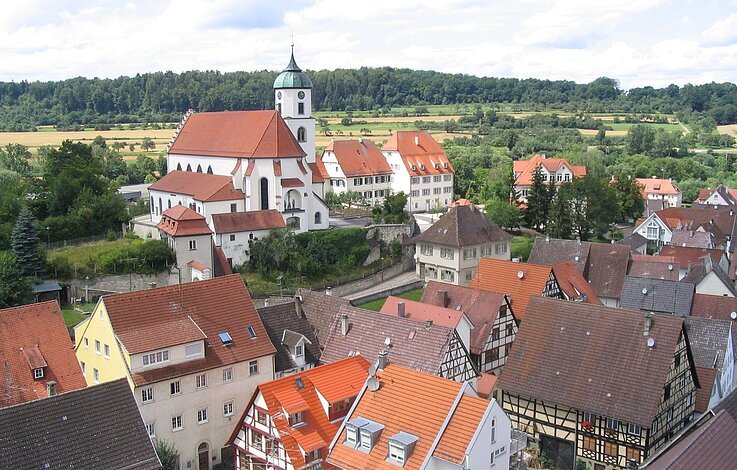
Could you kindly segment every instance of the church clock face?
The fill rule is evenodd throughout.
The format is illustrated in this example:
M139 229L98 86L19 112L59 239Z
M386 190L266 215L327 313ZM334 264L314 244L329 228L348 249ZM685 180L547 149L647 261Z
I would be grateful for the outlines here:
M279 91L277 93L277 98L280 99L282 98L282 93L283 92Z
M298 94L298 98L300 99L304 99L305 95L304 91L299 91Z

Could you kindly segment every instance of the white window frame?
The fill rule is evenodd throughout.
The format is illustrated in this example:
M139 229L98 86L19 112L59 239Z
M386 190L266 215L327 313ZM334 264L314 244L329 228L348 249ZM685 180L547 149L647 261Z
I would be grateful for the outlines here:
M223 382L231 382L233 379L233 368L227 368L223 369Z
M35 368L34 371L34 379L40 379L44 377L44 372L43 368Z
M150 403L154 401L154 394L153 387L149 387L141 389L141 402L144 404Z
M204 424L208 422L208 408L202 408L197 410L197 420L198 424Z
M490 437L490 441L492 444L496 442L496 418L494 417L491 422Z
M420 178L418 177L412 177L411 180L411 184L419 184L420 182Z
M431 256L433 255L433 246L428 244L421 244L421 253L422 255Z
M198 250L197 249L197 240L195 239L193 239L188 241L189 250L192 251Z
M93 371L93 375L94 383L97 384L98 384L100 380L99 377L99 370L96 368L94 368Z
M157 364L164 363L169 361L169 350L162 350L149 353L143 354L142 359L142 363L143 367L151 366Z
M86 376L86 365L84 361L80 361L80 366L82 370L83 376Z
M636 436L640 436L641 434L641 426L632 423L628 423L628 434Z
M253 360L249 362L249 376L259 375L259 365L258 360Z
M180 380L177 380L170 382L170 395L173 396L180 395L181 393L181 382Z
M441 269L441 280L446 281L454 282L455 280L455 272L450 270L445 269Z
M90 347L89 346L89 338L85 337L83 341L85 349L86 348Z
M196 389L202 389L207 387L207 373L204 373L196 375Z
M446 259L453 260L454 258L454 249L450 248L441 247L440 250L440 256L442 259Z
M304 355L304 345L300 343L295 346L295 356L298 357L303 357Z
M389 448L389 458L394 461L404 465L405 461L405 454L406 450L403 445L393 441L390 441L388 446Z
M433 176L433 182L441 182L442 176L440 175L437 175Z
M233 400L229 400L223 403L223 416L227 417L228 416L232 416L234 413L234 402Z
M95 352L97 355L101 355L101 343L99 340L95 340Z
M181 414L180 415L172 416L171 420L172 428L172 432L177 432L183 430L183 418Z
M110 347L108 344L104 344L104 357L107 359L111 358L110 357Z
M352 446L357 447L360 441L359 429L349 425L350 426L346 426L346 443Z
M477 258L477 251L475 247L473 248L467 248L463 250L463 258L464 260L475 259Z
M425 184L432 182L429 176L423 176L422 179L422 183Z
M148 423L145 425L149 438L153 438L152 439L156 437L155 428L155 420L154 422Z

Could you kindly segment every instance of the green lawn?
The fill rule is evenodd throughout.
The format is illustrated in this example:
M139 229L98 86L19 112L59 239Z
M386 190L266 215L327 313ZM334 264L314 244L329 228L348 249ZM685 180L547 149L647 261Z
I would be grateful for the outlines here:
M404 299L416 301L420 301L424 290L423 288L418 288L398 295L396 296ZM358 307L374 311L379 311L382 307L386 300L386 298L381 298L375 300L358 305Z
M65 322L67 326L73 326L88 318L79 311L74 309L74 306L70 305L65 305L62 310L62 314L64 318ZM95 305L94 303L89 303L85 304L80 304L75 306L85 312L90 312L94 309Z
M520 258L521 261L526 262L528 258L534 243L534 238L530 236L522 235L514 236L511 242L511 256L514 258Z
M644 122L639 124L650 126L656 129L660 128L661 129L671 132L682 132L684 131L683 127L678 124L674 124L670 123L666 124L658 123L650 123ZM627 131L636 124L623 122L617 123L605 121L605 126L610 127L614 130Z

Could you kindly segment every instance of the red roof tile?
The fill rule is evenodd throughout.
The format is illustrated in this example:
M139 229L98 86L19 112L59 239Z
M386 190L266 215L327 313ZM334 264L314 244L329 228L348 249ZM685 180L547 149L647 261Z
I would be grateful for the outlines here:
M384 145L381 150L388 151L397 151L400 155L410 176L423 176L439 174L452 174L454 170L442 147L427 131L396 131Z
M275 158L304 157L305 153L278 112L274 110L264 110L262 111L234 111L193 113L187 120L169 151L170 154L178 154L204 156L239 157L250 158Z
M384 156L372 140L365 139L359 140L347 140L333 141L325 148L325 152L332 151L335 155L344 174L349 177L392 174L392 171Z
M181 343L183 335L193 340L205 337L212 346L206 348L206 358L155 369L133 375L134 382L139 385L176 377L274 354L275 350L260 319L257 314L249 293L239 275L231 275L203 281L106 296L102 298L114 331L128 351L134 354ZM220 344L217 335L222 332L228 332L233 339L233 345L226 347ZM249 336L248 327L252 327L257 335L254 339Z
M516 318L522 320L531 296L542 296L552 270L551 266L545 266L501 260L490 258L481 258L477 271L470 284L471 288L505 294L510 297Z
M642 187L643 194L673 195L677 194L681 192L673 183L671 179L647 178L636 178L637 183Z
M0 355L3 366L0 376L0 408L46 397L48 382L55 381L57 394L84 388L86 383L59 307L55 300L0 310ZM34 368L44 368L44 375L42 379L34 379Z
M327 177L323 171L325 169L318 157L316 162L312 163L308 163L312 176L312 184L319 183L323 183Z
M404 304L405 310L404 316L409 319L421 322L431 321L436 324L450 328L456 329L458 325L464 316L464 312L425 303L405 299L389 295L379 312L391 316L398 316L398 306L400 302Z
M718 264L724 255L724 251L719 249L711 249L667 245L662 247L657 256L672 257L672 260L684 270L690 266L694 267L703 263L706 256L711 256L713 264Z
M493 390L498 379L498 376L490 373L486 373L482 372L480 376L477 378L476 389L475 389L478 395L483 398L487 398L491 397Z
M440 439L433 453L435 457L452 462L459 466L463 465L470 444L489 407L498 405L492 405L489 400L469 395L463 395Z
M581 299L582 303L601 304L599 298L573 262L565 261L556 264L552 266L553 273L560 288L569 300L576 300Z
M149 187L149 190L188 195L199 201L206 202L240 200L245 198L244 193L233 186L232 177L228 176L215 175L182 171L173 171L168 173Z
M303 181L297 178L282 178L281 181L281 186L284 187L304 187L305 185Z
M731 321L731 312L737 312L737 297L730 297L695 293L692 302L691 315L706 318L712 318Z
M716 369L709 367L702 367L696 366L696 370L699 382L702 386L696 390L695 406L694 411L697 413L703 413L707 411L716 377Z
M215 214L212 216L214 228L216 233L235 233L260 230L268 230L287 227L284 219L278 211L273 210L266 210L242 212Z
M588 169L584 166L571 165L566 159L548 158L543 155L535 154L528 160L518 160L513 162L513 170L515 174L515 184L520 185L531 185L535 169L539 166L543 166L549 172L555 172L563 166L569 167L574 178L586 176ZM563 183L556 181L556 186Z
M205 217L190 208L178 205L163 212L161 221L157 224L157 228L174 237L183 236L202 235L213 234L206 222Z

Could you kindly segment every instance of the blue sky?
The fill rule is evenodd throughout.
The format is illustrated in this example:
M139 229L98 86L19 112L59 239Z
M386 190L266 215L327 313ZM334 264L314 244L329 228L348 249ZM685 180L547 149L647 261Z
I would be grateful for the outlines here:
M280 70L288 61L290 38L293 32L298 65L307 69L330 69L369 66L390 66L487 76L573 80L586 83L600 76L616 78L624 89L648 85L659 87L674 84L737 81L737 0L621 0L617 1L585 0L384 0L362 1L338 0L176 0L118 1L26 0L6 4L0 22L0 80L55 80L73 77L114 77L154 71L215 70Z

